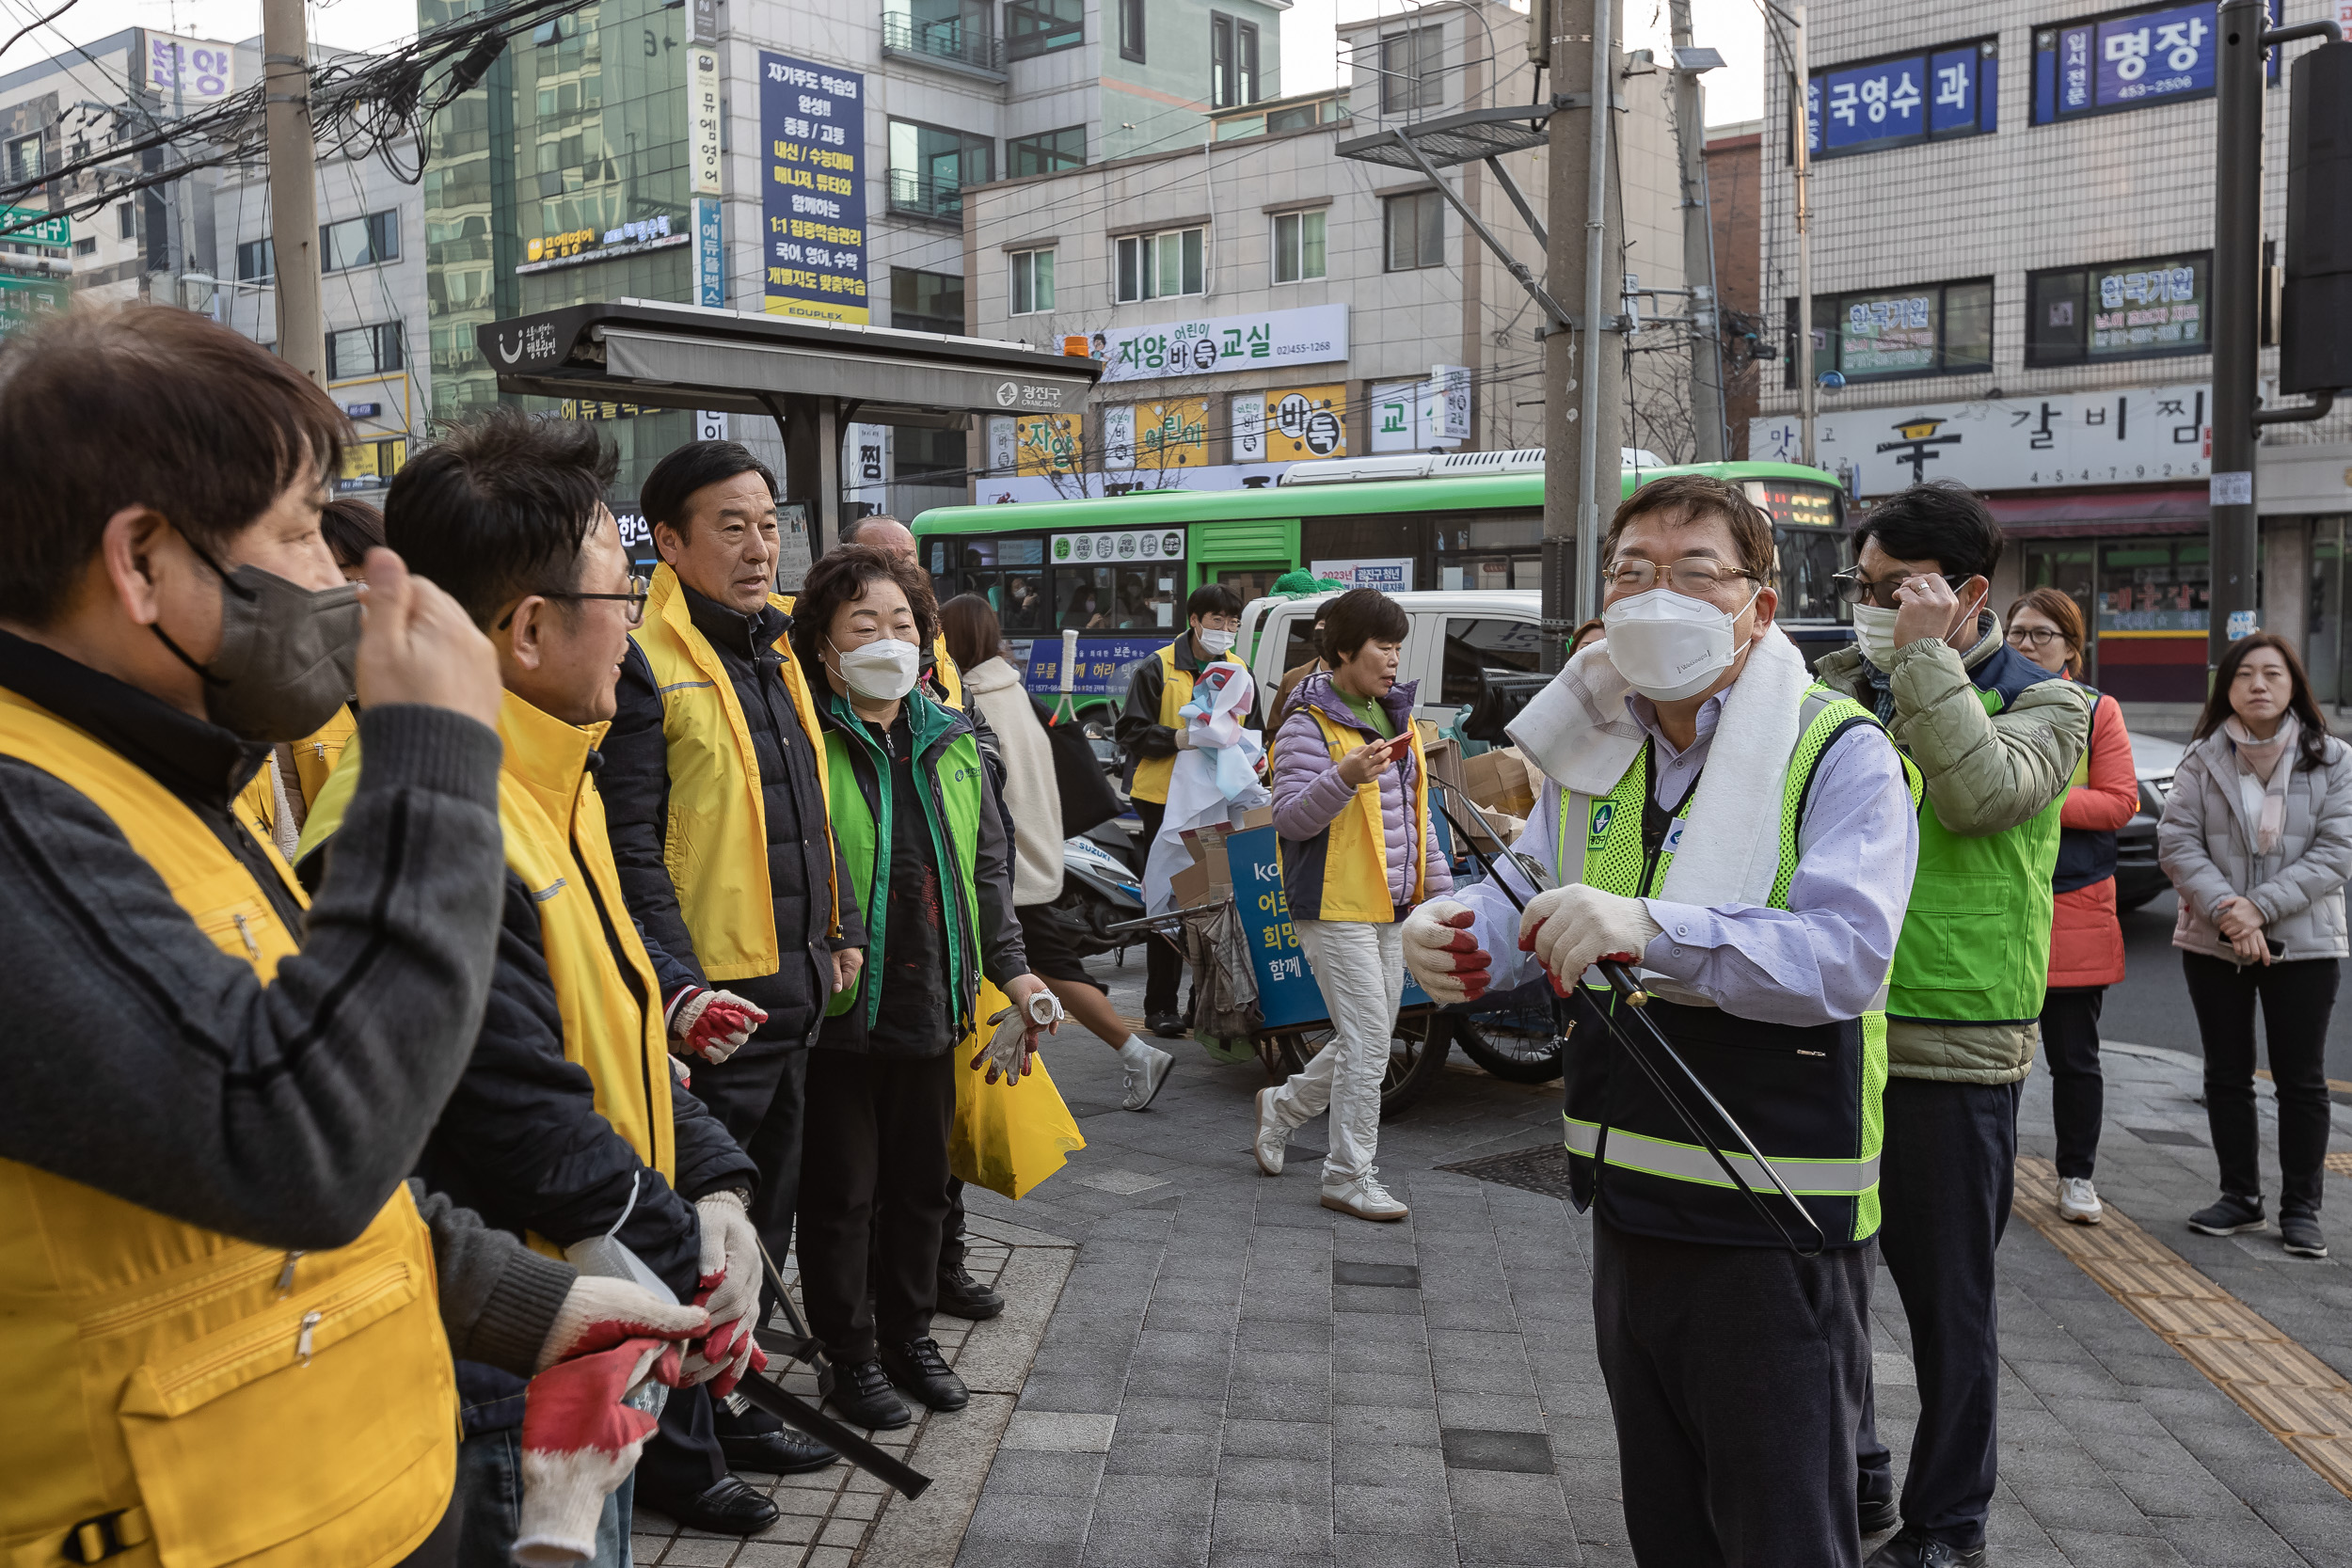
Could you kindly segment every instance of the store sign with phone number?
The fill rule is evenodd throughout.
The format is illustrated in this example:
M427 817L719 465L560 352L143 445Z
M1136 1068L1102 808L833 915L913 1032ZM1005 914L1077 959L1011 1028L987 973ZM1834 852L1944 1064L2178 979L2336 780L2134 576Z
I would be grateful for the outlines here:
M1224 372L1345 360L1349 357L1348 306L1330 305L1106 329L1089 340L1091 356L1106 362L1105 383Z

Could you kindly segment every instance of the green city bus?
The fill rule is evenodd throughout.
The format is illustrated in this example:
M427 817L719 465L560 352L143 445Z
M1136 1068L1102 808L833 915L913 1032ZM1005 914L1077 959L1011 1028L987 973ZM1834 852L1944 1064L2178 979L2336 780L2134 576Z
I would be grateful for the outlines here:
M1185 623L1183 603L1203 582L1228 583L1246 602L1267 594L1276 578L1297 566L1387 590L1537 590L1541 567L1543 455L1539 450L1300 463L1272 484L1212 492L1161 490L1102 498L931 508L911 525L940 599L977 593L994 607L1032 691L1058 690L1062 631L1079 633L1074 693L1116 700L1135 664L1165 644ZM1780 621L1834 634L1849 618L1829 579L1850 563L1843 490L1820 470L1782 463L1742 462L1626 469L1621 493L1668 474L1706 473L1738 484L1772 517L1780 562Z

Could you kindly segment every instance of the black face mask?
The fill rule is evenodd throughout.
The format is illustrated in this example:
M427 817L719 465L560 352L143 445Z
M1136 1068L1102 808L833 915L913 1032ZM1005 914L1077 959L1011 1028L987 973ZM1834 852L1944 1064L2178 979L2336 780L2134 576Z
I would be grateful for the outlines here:
M248 563L230 573L190 539L188 547L215 573L221 585L221 641L210 665L197 662L156 624L151 628L168 650L201 677L207 719L246 741L271 743L302 739L318 730L355 692L356 659L361 623L359 590L355 583L314 592Z

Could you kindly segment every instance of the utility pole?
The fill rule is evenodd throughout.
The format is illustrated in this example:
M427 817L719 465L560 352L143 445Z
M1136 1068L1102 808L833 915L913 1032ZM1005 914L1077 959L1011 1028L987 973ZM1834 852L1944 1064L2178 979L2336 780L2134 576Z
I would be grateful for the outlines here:
M271 232L275 261L278 356L323 388L326 381L315 183L315 146L308 99L310 77L304 0L263 0L264 116L272 213Z
M1622 287L1616 212L1609 191L1609 139L1617 70L1614 42L1616 0L1548 0L1554 112L1549 122L1548 290L1555 299L1581 303L1574 332L1549 331L1545 340L1547 447L1542 589L1543 668L1559 670L1569 632L1595 612L1597 596L1597 553L1604 496L1613 510L1622 468L1620 326L1610 308ZM1583 224L1562 221L1581 208Z
M1813 298L1809 228L1809 144L1811 128L1804 4L1784 13L1791 22L1787 46L1791 113L1790 119L1798 279L1797 366L1801 405L1801 463L1818 468L1817 450L1818 389L1814 357Z
M1681 54L1694 45L1691 0L1669 0L1671 38L1676 53L1674 108L1680 171L1685 285L1691 292L1692 364L1690 385L1695 462L1723 462L1727 454L1718 299L1705 156L1706 135L1698 71L1682 67Z

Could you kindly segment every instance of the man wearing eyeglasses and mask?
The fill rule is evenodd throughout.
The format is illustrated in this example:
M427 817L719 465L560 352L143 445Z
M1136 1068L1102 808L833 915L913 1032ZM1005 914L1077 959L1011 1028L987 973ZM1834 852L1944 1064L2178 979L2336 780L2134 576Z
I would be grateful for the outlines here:
M1819 679L1872 709L1924 778L1917 884L1890 976L1883 1255L1905 1304L1922 1405L1899 1513L1904 1529L1871 1557L1872 1568L1940 1568L1983 1562L1985 1522L1996 1475L1997 1334L1994 1256L2010 1208L2017 1103L2034 1054L2047 965L2061 806L2088 740L2090 714L2082 688L2005 646L2000 621L1985 603L2003 539L1982 502L1963 486L1945 481L1914 486L1875 504L1856 531L1858 564L1836 580L1855 617L1858 644L1820 659ZM1897 1519L1891 1461L1867 1409L1859 1444L1865 1531L1893 1527Z
M1879 1091L1884 1073L1883 988L1909 895L1916 838L1914 790L1898 752L1867 709L1818 688L1777 626L1771 523L1737 488L1699 475L1647 483L1620 506L1603 542L1605 641L1580 653L1510 728L1546 780L1514 863L1499 866L1517 898L1488 880L1416 910L1402 932L1407 967L1438 1001L1456 1002L1543 974L1569 999L1565 1125L1575 1202L1594 1208L1594 1300L1597 1345L1618 1435L1628 1530L1637 1561L1659 1568L1740 1563L1851 1568L1860 1560L1852 1469L1869 1355L1866 1319L1878 1219ZM1804 1204L1801 1215L1702 1105L1694 1114L1762 1195L1764 1214L1732 1187L1602 1015L1626 1006L1587 968L1602 957L1638 965L1655 998L1646 1011Z

